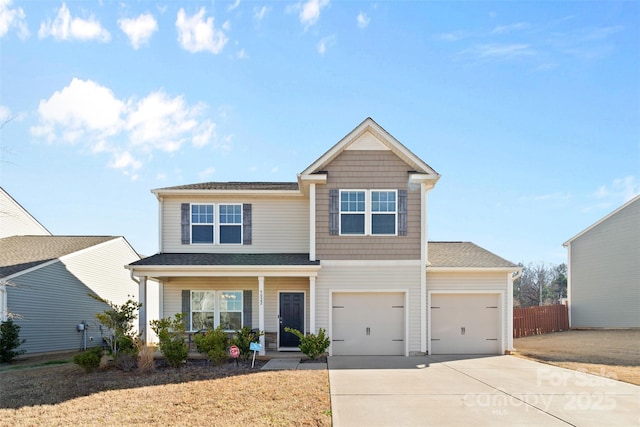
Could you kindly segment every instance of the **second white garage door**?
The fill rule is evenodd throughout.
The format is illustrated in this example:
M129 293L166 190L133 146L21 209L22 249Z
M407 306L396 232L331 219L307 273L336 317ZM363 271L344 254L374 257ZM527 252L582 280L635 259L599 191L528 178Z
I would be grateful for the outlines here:
M431 294L431 354L499 354L499 294Z
M405 334L404 330L405 316L405 293L359 293L334 293L332 303L332 355L405 355Z

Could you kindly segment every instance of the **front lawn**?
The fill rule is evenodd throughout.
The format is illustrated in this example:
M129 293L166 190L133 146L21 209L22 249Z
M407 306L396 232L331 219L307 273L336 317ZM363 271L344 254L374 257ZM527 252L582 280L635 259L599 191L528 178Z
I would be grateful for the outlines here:
M125 372L115 369L87 374L74 364L36 364L15 369L0 369L0 417L2 424L18 426L25 425L143 425L274 426L331 426L331 420L328 371L262 371L247 364L237 367L231 363L221 367L211 367L206 361L190 361L180 369L160 368L151 373Z

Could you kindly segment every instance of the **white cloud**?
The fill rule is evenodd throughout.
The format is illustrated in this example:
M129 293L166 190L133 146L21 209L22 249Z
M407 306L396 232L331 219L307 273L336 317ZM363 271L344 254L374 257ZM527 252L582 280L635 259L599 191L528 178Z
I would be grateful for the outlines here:
M254 10L254 17L257 21L261 21L265 16L271 9L269 6L262 6L261 8L255 7Z
M50 36L58 40L70 40L75 39L84 41L95 40L102 42L108 42L111 38L110 33L105 29L101 25L92 15L85 19L74 17L72 19L70 11L64 2L58 12L56 17L52 22L49 18L46 22L41 23L38 34L41 39Z
M370 23L370 19L364 12L360 12L357 16L357 23L358 27L362 29L366 28L369 24Z
M640 183L635 176L628 176L624 178L614 179L612 183L608 185L601 185L592 195L597 199L610 199L613 204L627 202L640 193Z
M117 20L120 28L128 37L134 49L139 49L142 45L146 45L152 36L158 29L158 25L156 20L151 14L148 13L142 14L136 18L125 18Z
M245 49L241 49L241 50L237 52L236 57L238 59L248 59L249 57L250 56L246 53Z
M516 57L531 56L535 54L535 51L527 44L517 44L513 43L511 44L485 44L477 45L472 48L465 51L465 53L469 53L482 59L512 59Z
M214 167L211 167L199 172L198 175L201 180L207 180L211 178L215 173L215 171L216 171Z
M11 110L7 107L3 105L0 104L0 122L4 123L6 120L10 119L11 115Z
M156 91L139 100L131 99L118 99L110 89L92 81L74 78L68 86L54 93L50 98L41 100L38 110L38 124L31 128L32 135L44 139L50 143L72 143L80 145L95 154L108 153L114 157L107 165L127 173L142 168L142 162L137 157L154 151L175 152L188 142L197 148L210 144L215 138L215 124L202 116L207 106L203 104L188 105L182 96L171 97L162 91Z
M240 0L235 0L232 4L228 6L227 10L230 11L236 9L240 4Z
M332 35L332 36L325 37L320 40L317 45L317 50L320 55L324 55L326 53L327 49L335 45L336 43L336 37Z
M520 31L525 30L531 28L530 24L523 22L518 23L505 25L497 26L490 32L493 34L507 34L516 31Z
M26 16L23 9L19 7L15 8L11 8L12 0L0 0L0 38L5 36L12 27L16 28L19 38L24 39L28 38L29 32L26 21Z
M121 117L125 110L126 105L115 97L111 90L90 80L85 81L74 78L68 86L54 93L49 99L40 101L38 109L39 124L31 130L37 136L45 136L49 142L59 139L72 143L89 133L100 139L119 132L122 128L124 123Z
M288 8L288 10L294 10L299 12L299 17L300 23L304 25L305 30L312 26L316 24L320 16L321 10L325 7L329 5L329 0L309 0L305 3L299 3L295 4L292 8Z
M226 44L228 39L223 31L214 27L214 17L209 17L204 20L205 8L201 8L199 12L191 16L187 16L185 11L182 7L178 12L175 25L178 31L178 40L181 46L186 50L192 53L207 51L216 54L220 53Z

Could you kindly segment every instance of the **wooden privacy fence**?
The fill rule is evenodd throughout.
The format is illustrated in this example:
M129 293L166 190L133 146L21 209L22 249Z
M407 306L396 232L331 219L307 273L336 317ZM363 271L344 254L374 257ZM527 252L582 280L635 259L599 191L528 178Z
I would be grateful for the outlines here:
M548 333L569 330L568 309L567 305L559 305L536 306L524 308L513 308L513 337L517 338Z

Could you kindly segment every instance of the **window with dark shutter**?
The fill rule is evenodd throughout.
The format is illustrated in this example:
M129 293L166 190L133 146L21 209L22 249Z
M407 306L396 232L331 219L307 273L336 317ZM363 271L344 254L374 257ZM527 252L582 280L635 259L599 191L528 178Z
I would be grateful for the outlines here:
M190 290L182 290L182 311L186 324L186 329L187 331L191 330L191 294Z
M243 210L243 245L252 245L252 204L243 204L242 208Z
M252 303L251 299L252 295L252 290L243 290L243 326L247 326L252 327Z
M329 235L339 235L339 189L330 189L329 194Z
M190 203L181 203L181 244L190 244Z
M407 221L408 217L407 200L407 190L398 190L398 236L407 236Z

